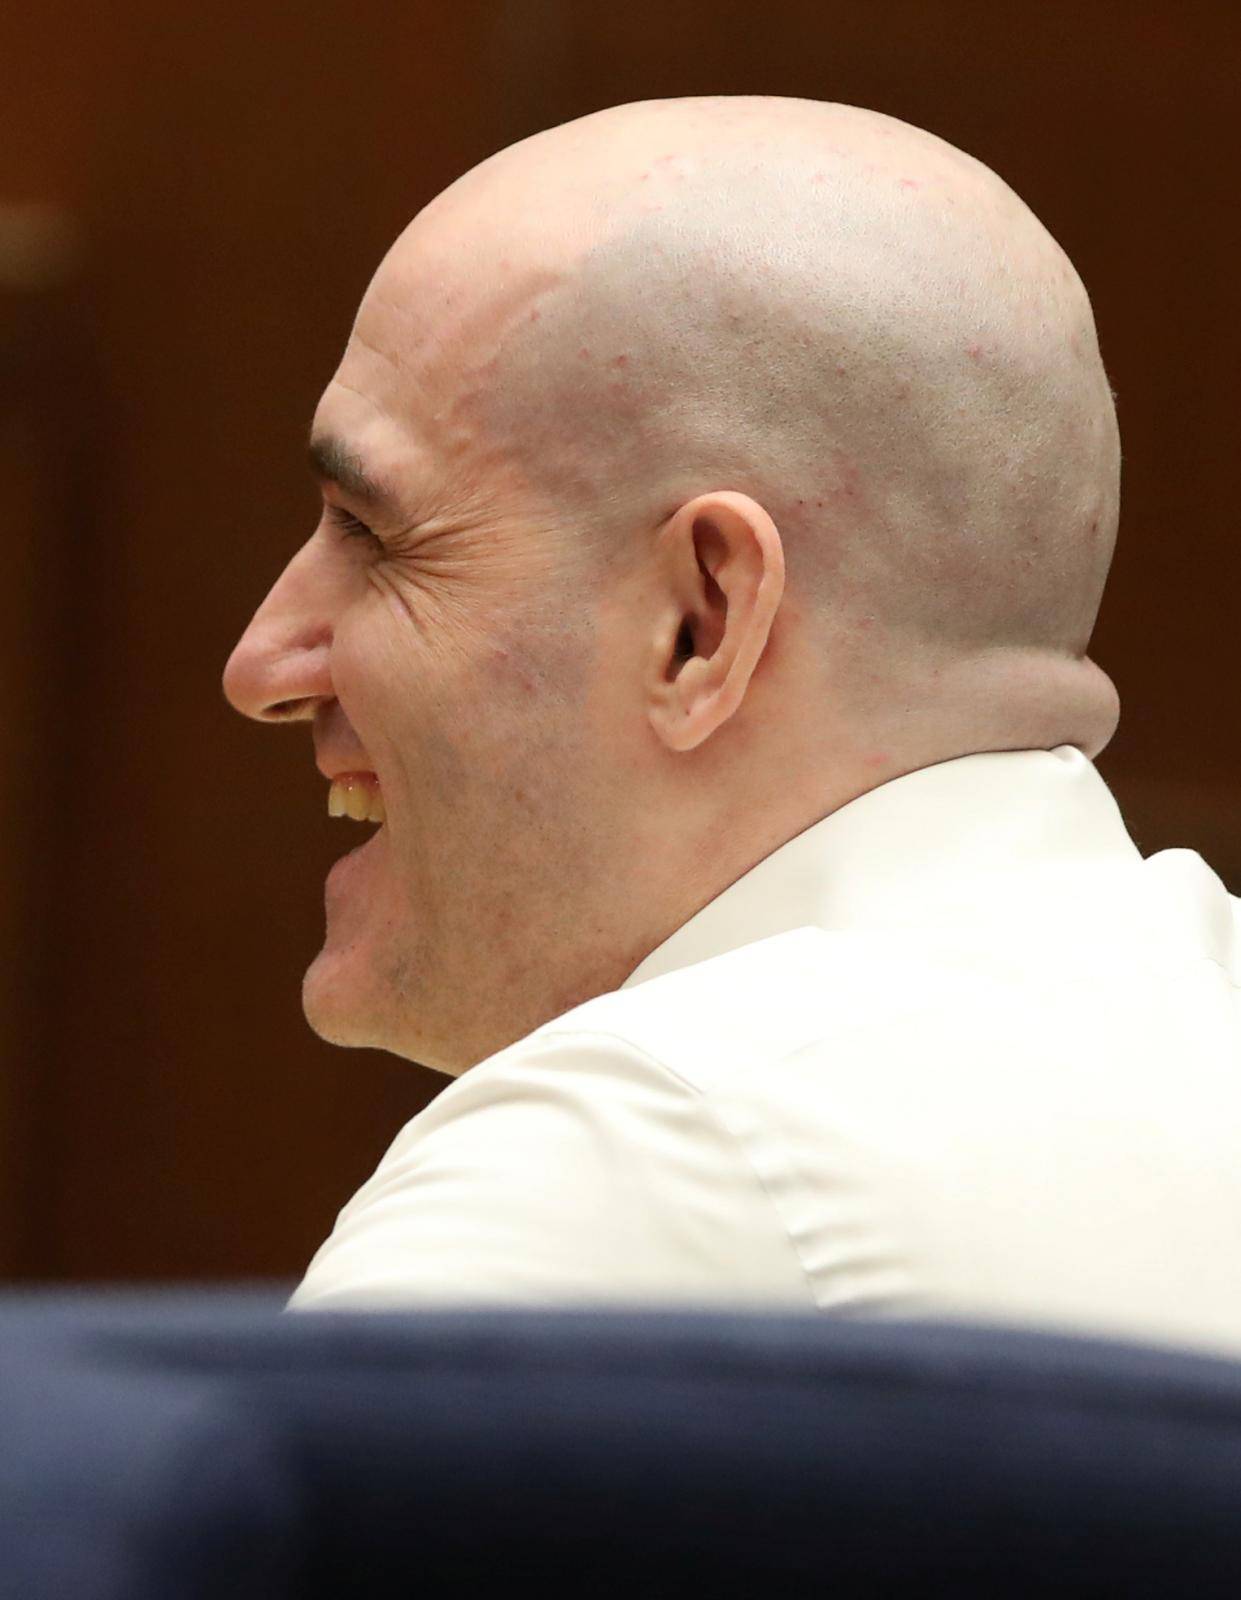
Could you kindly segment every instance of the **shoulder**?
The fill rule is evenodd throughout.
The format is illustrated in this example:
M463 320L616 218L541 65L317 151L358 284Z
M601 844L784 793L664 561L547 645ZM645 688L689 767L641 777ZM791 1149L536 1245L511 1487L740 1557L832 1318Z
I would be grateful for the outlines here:
M541 1044L572 1034L599 1035L640 1053L676 1076L701 1048L726 1049L730 1055L752 1055L757 1044L766 1052L798 1037L806 1023L796 1004L814 970L822 964L823 930L808 926L763 939L634 985L599 995L541 1026L522 1043Z
M710 1091L741 1072L788 1057L811 1044L864 1034L873 1039L970 1008L995 995L1002 973L993 961L989 972L981 972L975 954L956 949L952 940L925 931L833 931L809 925L766 938L634 986L598 996L538 1029L525 1043L547 1043L571 1033L606 1036L699 1091Z
M414 1300L544 1300L774 1295L805 1304L807 1289L798 1256L734 1137L695 1088L630 1039L596 1026L566 1026L538 1030L461 1075L400 1131L373 1175L341 1211L331 1235L314 1258L290 1306L394 1305Z

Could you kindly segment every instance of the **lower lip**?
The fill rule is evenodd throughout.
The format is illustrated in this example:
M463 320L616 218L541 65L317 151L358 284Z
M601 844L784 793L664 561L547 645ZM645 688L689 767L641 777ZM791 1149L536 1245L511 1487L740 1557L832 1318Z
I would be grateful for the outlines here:
M336 890L343 883L366 855L373 851L384 830L382 825L371 837L339 858L328 872L324 889Z

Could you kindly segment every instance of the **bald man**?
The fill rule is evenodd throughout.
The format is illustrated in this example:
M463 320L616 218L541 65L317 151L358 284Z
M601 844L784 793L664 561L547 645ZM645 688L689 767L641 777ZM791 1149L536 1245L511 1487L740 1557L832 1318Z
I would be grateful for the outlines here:
M1172 849L1143 860L1093 763L1119 718L1115 687L1086 653L1113 549L1118 513L1118 430L1086 292L1062 249L996 174L938 138L871 110L748 95L618 105L524 140L471 170L419 212L379 267L311 427L323 516L254 616L225 669L227 697L251 718L309 723L332 812L380 825L326 880L326 940L303 981L307 1021L327 1041L390 1050L454 1079L395 1139L374 1174L345 1206L289 1304L297 1309L471 1302L781 1305L849 1315L966 1315L1241 1348L1241 1038L1237 901L1196 853Z

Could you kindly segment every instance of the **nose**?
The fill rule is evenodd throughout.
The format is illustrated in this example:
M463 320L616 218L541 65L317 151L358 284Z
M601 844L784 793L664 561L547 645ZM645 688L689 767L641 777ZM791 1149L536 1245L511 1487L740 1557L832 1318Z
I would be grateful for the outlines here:
M329 665L336 597L332 591L332 582L312 539L293 557L259 607L228 659L223 676L223 691L228 701L242 714L264 723L312 719L319 707L334 697Z

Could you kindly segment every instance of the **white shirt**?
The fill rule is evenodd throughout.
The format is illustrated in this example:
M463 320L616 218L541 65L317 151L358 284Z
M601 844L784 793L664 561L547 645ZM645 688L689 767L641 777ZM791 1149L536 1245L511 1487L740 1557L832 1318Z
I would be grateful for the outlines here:
M859 1316L961 1316L1241 1350L1241 905L1195 851L1173 848L1142 859L1099 772L1077 748L974 754L883 783L795 836L716 897L642 961L620 988L581 1004L468 1070L404 1126L312 1260L290 1308L462 1303L610 1303L802 1308Z

